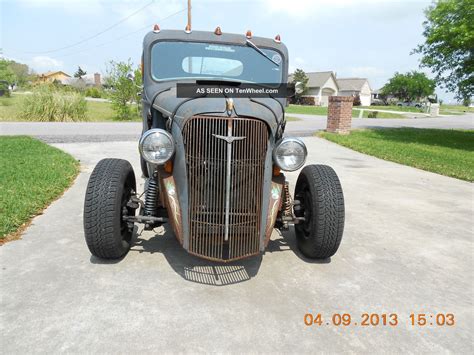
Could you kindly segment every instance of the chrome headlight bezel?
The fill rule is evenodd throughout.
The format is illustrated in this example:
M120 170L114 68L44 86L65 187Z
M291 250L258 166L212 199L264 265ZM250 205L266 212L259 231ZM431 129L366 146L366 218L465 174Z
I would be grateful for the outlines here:
M280 140L275 146L272 153L274 162L281 170L286 171L295 171L299 169L304 166L307 156L307 150L306 146L303 141L297 138L293 137L287 137ZM304 156L304 158L297 165L289 167L283 165L281 160L278 159L279 149L284 149L284 145L289 144L296 144L301 147L301 150Z
M162 165L169 161L174 156L175 152L175 142L171 134L165 130L156 128L148 130L144 133L140 139L139 144L139 151L141 156L148 162L152 164L158 165ZM166 159L156 160L149 157L144 150L144 143L153 135L161 135L167 138L171 146L171 152L167 155Z

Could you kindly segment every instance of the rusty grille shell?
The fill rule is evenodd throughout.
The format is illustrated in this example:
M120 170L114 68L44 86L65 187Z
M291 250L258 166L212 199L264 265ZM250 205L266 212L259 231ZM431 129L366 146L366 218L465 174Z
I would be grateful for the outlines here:
M189 205L189 252L212 260L227 261L248 257L259 253L264 173L268 142L268 129L266 123L256 119L247 118L200 116L194 116L186 122L183 131L186 164L188 179ZM228 209L226 203L226 186L228 166L228 153L229 145L231 150L230 169L230 184ZM228 137L229 133L237 139L229 143L223 137ZM228 222L226 223L226 212L228 212ZM228 228L226 241L226 224ZM239 141L238 137L246 137Z

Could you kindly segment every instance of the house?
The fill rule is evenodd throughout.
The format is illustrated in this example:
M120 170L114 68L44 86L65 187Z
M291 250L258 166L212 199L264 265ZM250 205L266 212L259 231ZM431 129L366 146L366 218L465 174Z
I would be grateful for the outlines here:
M64 85L68 85L79 88L92 87L92 86L101 87L104 83L104 79L102 78L100 73L95 73L93 74L87 74L79 78L67 78L63 83Z
M306 73L307 78L308 76L307 90L303 96L304 97L314 97L314 104L320 106L328 106L329 96L338 95L339 88L337 83L335 74L331 71L327 71L325 72L310 72ZM288 82L292 82L292 75L290 75L288 81Z
M361 106L370 106L372 97L372 90L367 78L337 78L337 84L339 88L338 96L360 96Z
M72 77L66 73L62 71L51 71L38 75L38 81L46 83L51 83L55 81L60 81L58 82L65 83L63 82Z

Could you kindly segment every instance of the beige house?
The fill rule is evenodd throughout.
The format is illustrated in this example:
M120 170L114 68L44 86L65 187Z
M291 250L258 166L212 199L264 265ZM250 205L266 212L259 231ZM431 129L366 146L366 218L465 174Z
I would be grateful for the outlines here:
M309 97L314 97L315 105L324 106L328 106L329 96L338 95L339 90L335 75L331 70L326 72L310 72L306 73L307 78L308 76L307 90L304 96ZM290 74L288 81L289 83L293 80Z
M71 76L62 71L51 71L38 75L38 81L46 83L48 82L51 83L55 81L56 80L62 83L68 79L69 78L71 78Z
M68 78L62 82L65 85L67 85L79 88L91 87L94 86L99 87L103 86L104 82L104 80L101 75L100 73L95 73L93 74L87 74L83 76L80 78Z
M337 84L339 88L338 96L355 96L359 95L362 106L370 106L372 97L372 90L367 78L337 78Z

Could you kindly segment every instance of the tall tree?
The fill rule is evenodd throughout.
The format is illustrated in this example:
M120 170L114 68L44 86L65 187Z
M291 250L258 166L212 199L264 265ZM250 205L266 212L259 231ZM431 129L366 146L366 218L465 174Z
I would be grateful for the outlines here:
M403 101L409 101L418 100L422 98L427 97L433 94L436 86L435 80L429 79L424 73L413 71L403 74L397 72L382 89L382 95L392 95Z
M11 69L15 74L17 82L17 84L21 86L22 85L26 84L28 81L32 79L32 74L28 65L11 60L9 66Z
M108 65L106 78L105 78L107 86L113 89L111 96L112 103L112 107L116 112L119 118L123 120L131 119L136 114L133 114L129 104L132 102L137 102L137 110L139 110L140 99L139 94L141 90L141 74L138 70L133 71L133 65L130 59L126 62L119 62L111 61ZM136 73L132 81L129 77L129 74Z
M9 85L14 84L17 80L17 78L14 72L11 68L10 65L10 61L2 58L0 58L0 80L2 81L6 81Z
M80 66L78 66L78 70L75 72L74 76L75 78L79 78L79 79L86 75L87 73L87 72L83 70Z
M296 69L292 77L292 83L295 84L298 82L302 82L303 92L299 93L300 94L295 94L295 101L299 103L301 99L301 96L304 95L307 90L307 84L309 80L309 79L306 74L302 69Z
M423 24L424 30L425 43L418 46L413 52L421 54L421 66L430 68L436 75L436 80L439 85L456 93L456 98L463 100L471 98L474 94L474 0L438 0L425 11L426 20Z

